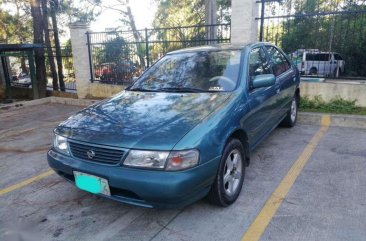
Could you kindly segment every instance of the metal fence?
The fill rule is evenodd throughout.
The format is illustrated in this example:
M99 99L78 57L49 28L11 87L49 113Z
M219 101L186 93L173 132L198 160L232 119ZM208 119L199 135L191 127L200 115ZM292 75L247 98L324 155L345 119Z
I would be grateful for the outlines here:
M115 84L128 84L132 82L134 76L138 76L148 67L160 58L167 52L183 48L196 46L230 42L230 24L217 24L215 25L206 25L179 27L164 28L146 29L134 31L115 31L86 33L89 47L89 58L91 81L98 81L102 83Z
M303 75L308 75L328 77L338 77L342 78L353 77L366 77L366 0L261 0L256 3L261 4L259 21L260 31L259 35L260 40L271 42L283 48L290 56L298 66Z

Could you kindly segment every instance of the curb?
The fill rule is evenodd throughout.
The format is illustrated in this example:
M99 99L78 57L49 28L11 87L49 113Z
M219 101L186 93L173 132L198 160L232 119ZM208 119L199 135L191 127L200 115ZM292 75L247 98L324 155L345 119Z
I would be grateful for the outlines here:
M48 104L61 104L77 106L81 106L86 107L90 105L94 104L100 101L100 100L77 99L61 97L57 97L51 96L53 97L47 97L45 98L28 101L23 101L5 105L1 106L0 107L0 111L3 110L9 110L20 109L26 107L39 105Z
M298 118L297 122L300 124L313 125L321 125L321 120L323 115L329 115L331 123L330 126L337 127L342 127L357 128L366 129L366 116L350 115L335 114L321 113L299 112L298 114Z
M24 108L24 107L40 105L45 104L60 104L77 106L86 107L93 104L97 103L101 100L77 99L68 98L60 97L53 97L55 96L28 101L24 101L6 105L0 106L0 110L10 110ZM345 127L366 129L366 116L350 115L330 114L325 114L331 116L330 117L331 122L330 126L339 127ZM297 121L299 124L312 125L321 125L321 121L322 117L325 113L317 113L303 112L299 112Z

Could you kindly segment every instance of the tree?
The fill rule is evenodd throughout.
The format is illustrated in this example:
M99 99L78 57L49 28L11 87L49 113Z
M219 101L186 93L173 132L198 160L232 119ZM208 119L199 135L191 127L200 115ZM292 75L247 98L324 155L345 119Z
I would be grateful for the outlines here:
M62 61L61 48L59 39L59 35L57 22L56 13L58 6L58 0L50 0L51 11L51 15L53 31L55 44L56 54L56 58L58 70L58 76L60 88L61 91L65 91L65 86L63 72Z
M31 8L31 13L33 20L33 41L35 44L39 44L43 45L44 43L43 38L44 40L43 29L44 31L43 20L43 16L42 16L40 0L29 0ZM32 88L38 88L39 97L41 98L46 97L46 84L47 86L46 77L46 72L45 61L44 48L36 48L35 51L36 76L38 84L39 85Z
M41 4L42 6L43 18L43 22L45 38L45 43L47 51L48 58L50 66L51 73L52 79L53 90L57 90L59 89L57 72L54 59L54 55L52 49L49 32L48 10L47 1L47 0L42 0Z
M136 54L138 55L141 67L146 67L145 58L144 54L140 54L144 51L141 51L143 47L139 42L142 42L144 39L140 31L139 32L136 26L134 17L132 13L129 0L115 0L116 4L115 3L111 4L108 2L104 2L102 5L103 8L108 9L115 11L119 13L121 17L120 20L122 22L123 26L128 27L132 32L136 47L137 51Z
M3 11L0 7L0 42L7 43L18 43L31 42L32 38L32 24L31 19L29 15L29 11L30 11L27 0L13 0L11 1L14 11L13 15L6 11ZM20 57L21 71L23 73L28 74L28 70L26 64L26 56Z
M169 27L182 26L203 25L205 20L205 15L204 0L172 0L168 1L166 0L157 1L158 6L153 23L154 27Z
M95 58L97 62L98 63L95 64L100 65L104 63L108 60L108 62L117 62L122 59L126 59L130 54L130 48L129 48L127 43L123 38L123 37L117 35L116 33L116 37L108 41L103 44L104 48L96 49L97 50L95 53Z
M207 2L212 0L156 0L158 7L154 20L153 25L156 27L165 27L184 26L201 25L205 24L205 13ZM221 23L223 24L230 23L231 19L231 0L216 0L217 10L217 23Z

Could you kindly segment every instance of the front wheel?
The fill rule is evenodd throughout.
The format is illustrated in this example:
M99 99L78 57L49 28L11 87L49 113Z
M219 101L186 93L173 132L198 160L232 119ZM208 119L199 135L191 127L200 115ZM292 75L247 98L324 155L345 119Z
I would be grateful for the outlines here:
M292 100L290 109L287 113L286 117L284 119L281 123L281 125L287 127L291 127L295 126L297 120L298 106L298 97L297 99L295 95Z
M241 191L244 179L245 173L245 154L243 146L240 141L236 139L233 139L228 142L226 146L222 157L217 175L209 193L207 197L208 201L213 204L224 207L228 206L235 202L239 195Z

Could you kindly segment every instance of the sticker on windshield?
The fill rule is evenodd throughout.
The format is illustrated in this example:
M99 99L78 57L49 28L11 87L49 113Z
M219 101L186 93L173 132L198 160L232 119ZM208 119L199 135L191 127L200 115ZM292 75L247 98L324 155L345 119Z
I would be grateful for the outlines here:
M209 88L209 91L222 91L225 89L223 87L219 86L213 86Z

